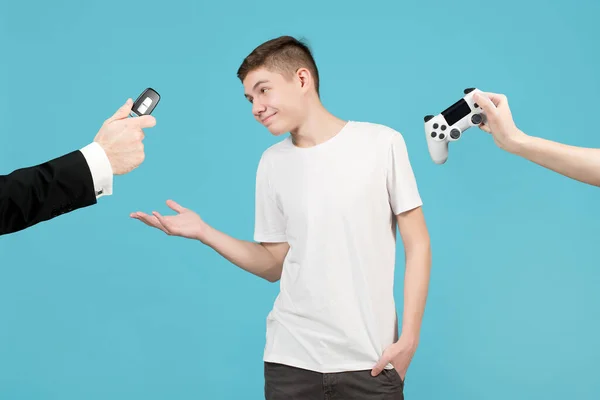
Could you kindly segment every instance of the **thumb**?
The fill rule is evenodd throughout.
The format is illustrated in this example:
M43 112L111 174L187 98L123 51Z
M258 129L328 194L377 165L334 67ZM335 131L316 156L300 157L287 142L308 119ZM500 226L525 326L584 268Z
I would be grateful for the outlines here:
M496 109L496 107L492 101L489 97L482 93L476 93L473 97L473 99L481 108L488 115L492 114Z
M166 204L172 209L178 213L181 213L186 210L186 209L174 201L172 200L167 200Z
M385 356L382 356L373 369L372 368L371 374L372 376L376 376L380 374L389 362Z
M123 105L117 110L113 116L109 118L108 122L111 122L116 120L123 119L128 117L130 112L133 104L133 102L131 98L129 98L124 105Z
M134 121L138 124L139 128L150 128L155 126L156 124L156 119L152 116L148 115L144 115L139 117L136 117L132 120Z

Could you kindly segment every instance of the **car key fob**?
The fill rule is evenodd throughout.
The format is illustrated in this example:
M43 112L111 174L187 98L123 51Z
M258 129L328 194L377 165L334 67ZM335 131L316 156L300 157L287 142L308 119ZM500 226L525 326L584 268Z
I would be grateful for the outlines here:
M157 105L160 100L160 95L155 90L151 88L147 88L135 101L132 107L130 115L132 117L137 117L145 115L150 115Z

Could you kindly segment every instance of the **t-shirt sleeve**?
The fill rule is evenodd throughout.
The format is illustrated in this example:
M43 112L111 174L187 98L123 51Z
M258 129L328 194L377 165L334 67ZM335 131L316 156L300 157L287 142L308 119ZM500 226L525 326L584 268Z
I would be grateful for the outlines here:
M257 242L286 242L286 228L284 216L276 201L269 177L269 163L267 157L263 154L258 165L256 177L255 210L255 221L254 240Z
M397 215L418 207L422 205L422 200L419 193L418 188L412 167L410 162L406 145L403 136L398 132L394 131L392 135L390 146L388 152L386 171L387 186L389 197L390 205L394 214Z

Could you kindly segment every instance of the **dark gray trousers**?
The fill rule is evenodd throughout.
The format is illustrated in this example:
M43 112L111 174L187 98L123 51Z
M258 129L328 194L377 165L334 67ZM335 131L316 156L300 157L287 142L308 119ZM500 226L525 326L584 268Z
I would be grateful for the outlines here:
M265 362L264 366L265 386L265 400L403 400L404 382L395 370L384 370L376 377L371 377L371 370L352 371L333 373L320 373L280 364Z

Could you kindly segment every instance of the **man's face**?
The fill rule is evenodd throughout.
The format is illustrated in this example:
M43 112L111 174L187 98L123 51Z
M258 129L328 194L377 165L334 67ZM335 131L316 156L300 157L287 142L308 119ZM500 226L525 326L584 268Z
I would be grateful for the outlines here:
M270 71L264 68L249 72L243 82L246 97L252 104L252 112L256 120L265 126L273 135L277 136L291 131L297 127L302 117L303 103L304 97L300 82L296 77L286 79L282 74Z

